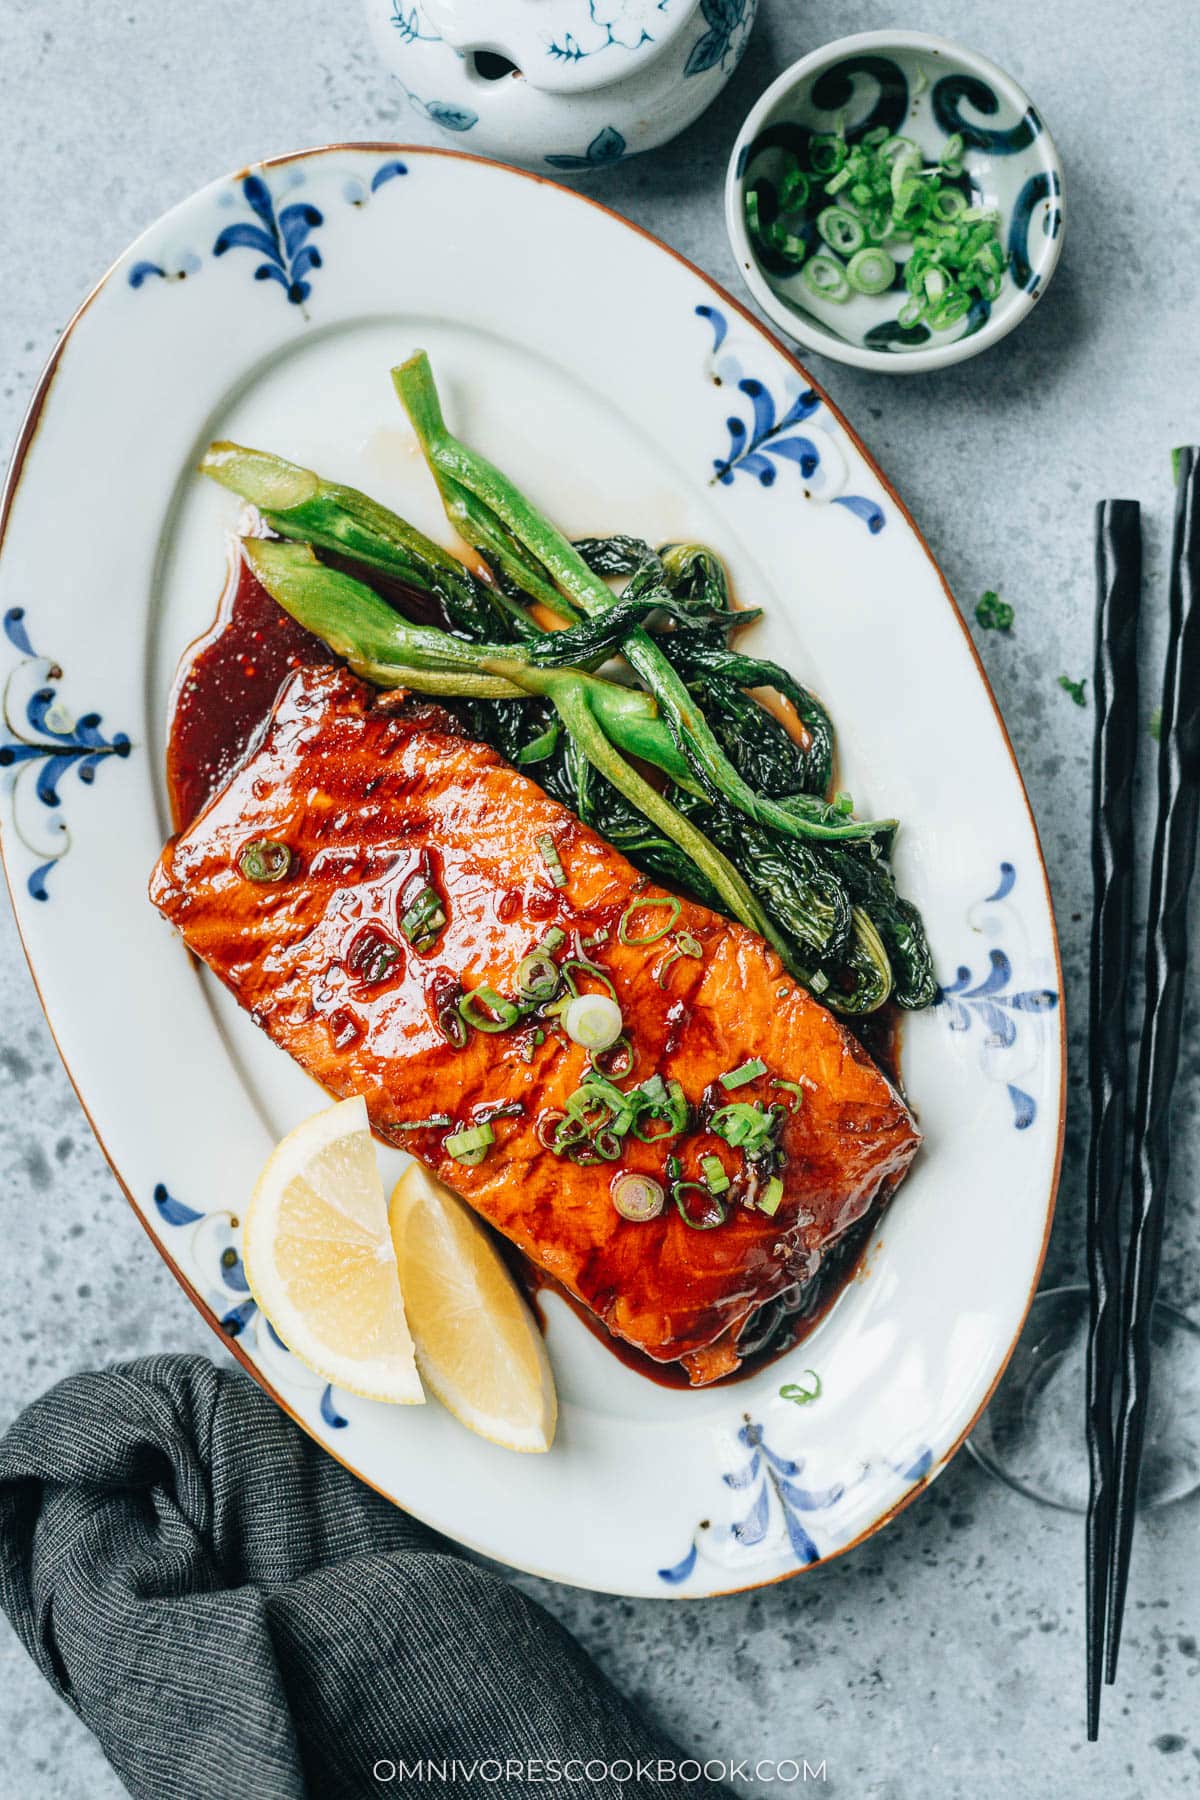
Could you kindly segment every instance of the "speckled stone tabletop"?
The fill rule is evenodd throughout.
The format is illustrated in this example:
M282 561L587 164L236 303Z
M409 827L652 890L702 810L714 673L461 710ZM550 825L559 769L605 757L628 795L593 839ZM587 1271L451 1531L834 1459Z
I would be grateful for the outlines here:
M1153 610L1160 625L1170 505L1168 447L1200 435L1200 315L1196 279L1200 192L1191 169L1200 42L1185 0L1011 0L1003 7L910 2L902 23L961 38L1011 71L1041 107L1066 162L1068 230L1061 271L1029 324L976 362L906 381L813 363L909 502L966 611L984 588L999 588L1017 609L1011 636L977 634L1042 827L1062 936L1074 1064L1065 1170L1045 1284L1081 1276L1081 1198L1087 1115L1080 1088L1089 884L1086 837L1090 720L1056 684L1090 665L1091 505L1103 494L1135 495L1147 507ZM808 1758L844 1796L1169 1796L1200 1791L1200 1499L1145 1517L1137 1543L1119 1689L1109 1696L1101 1745L1088 1747L1082 1727L1081 1525L996 1485L964 1454L908 1513L852 1555L790 1584L725 1600L688 1604L616 1600L522 1578L652 1716L701 1756ZM216 175L261 157L325 141L430 135L372 52L357 3L198 0L188 7L145 0L2 0L0 25L0 446L8 447L62 324L104 268L155 215ZM0 1426L62 1374L154 1350L221 1352L124 1204L55 1054L6 906L0 919L0 1200L6 1304L0 1318ZM737 288L720 209L724 163L738 124L756 95L789 61L834 36L897 22L893 8L860 0L766 0L743 67L714 109L673 146L590 179L590 190ZM51 1696L5 1626L0 1626L0 1796L100 1800L123 1791L85 1730ZM1175 1191L1165 1274L1167 1297L1200 1315L1196 1182L1200 1166L1200 1076L1194 1001L1177 1101Z

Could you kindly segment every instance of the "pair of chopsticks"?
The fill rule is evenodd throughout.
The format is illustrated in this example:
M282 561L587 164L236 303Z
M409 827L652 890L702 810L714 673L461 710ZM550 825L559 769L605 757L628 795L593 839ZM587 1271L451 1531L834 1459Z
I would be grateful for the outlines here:
M1146 994L1133 1114L1130 1219L1123 1273L1121 1235L1128 1106L1126 1017L1133 934L1133 782L1138 740L1138 626L1142 569L1141 518L1136 501L1102 501L1097 512L1096 730L1093 769L1093 911L1089 1065L1092 1117L1088 1178L1088 1258L1091 1304L1087 1364L1086 1426L1091 1481L1086 1544L1088 1740L1098 1736L1101 1679L1115 1680L1151 1378L1151 1330L1167 1199L1171 1100L1178 1064L1187 952L1187 909L1200 815L1200 449L1177 452L1177 490L1158 762L1158 804L1152 856L1145 962Z

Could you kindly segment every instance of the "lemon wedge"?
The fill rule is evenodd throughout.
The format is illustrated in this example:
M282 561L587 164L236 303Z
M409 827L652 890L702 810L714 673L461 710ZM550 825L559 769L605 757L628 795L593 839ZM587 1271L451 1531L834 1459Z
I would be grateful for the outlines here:
M424 1400L390 1238L386 1203L364 1101L356 1097L314 1115L281 1141L261 1174L244 1218L244 1269L252 1295L289 1350L327 1380L352 1393L387 1402L418 1403Z
M542 1336L517 1286L490 1237L463 1202L419 1164L413 1162L397 1183L390 1204L390 1225L408 1321L415 1341L417 1365L426 1386L463 1425L496 1444L520 1452L546 1452L553 1440L558 1412L553 1377Z

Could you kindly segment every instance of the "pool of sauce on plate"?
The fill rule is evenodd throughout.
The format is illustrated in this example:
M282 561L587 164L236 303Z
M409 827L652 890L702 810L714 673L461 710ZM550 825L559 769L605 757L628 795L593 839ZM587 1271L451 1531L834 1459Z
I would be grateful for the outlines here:
M174 828L179 831L191 823L241 760L268 715L282 683L294 669L306 663L328 664L337 660L324 644L287 615L264 589L240 554L230 573L213 625L185 651L172 692L166 758L166 778Z
M879 1214L874 1207L866 1218L850 1229L827 1253L817 1276L779 1299L766 1302L748 1322L743 1333L750 1347L737 1368L705 1386L703 1391L728 1386L753 1376L801 1344L827 1315L849 1283L866 1272L866 1251ZM498 1244L513 1275L521 1287L544 1335L547 1323L542 1299L545 1294L556 1294L604 1348L629 1369L660 1386L678 1390L695 1391L681 1362L659 1363L629 1343L610 1334L598 1317L555 1279L534 1264L507 1240L499 1239Z
M224 783L255 740L286 677L304 663L332 664L337 657L318 639L292 620L267 593L244 559L238 555L220 600L213 624L184 654L172 693L166 759L168 795L175 830L185 829ZM808 1282L763 1305L742 1331L749 1350L737 1369L708 1385L725 1386L754 1374L800 1344L826 1316L848 1283L863 1273L865 1253L880 1211L878 1204L826 1253L819 1272ZM597 1317L505 1239L499 1245L544 1330L541 1294L555 1291L603 1346L626 1366L662 1386L687 1389L691 1384L681 1363L659 1363L609 1333ZM870 1055L898 1087L901 1012L890 1003L865 1019L845 1021Z

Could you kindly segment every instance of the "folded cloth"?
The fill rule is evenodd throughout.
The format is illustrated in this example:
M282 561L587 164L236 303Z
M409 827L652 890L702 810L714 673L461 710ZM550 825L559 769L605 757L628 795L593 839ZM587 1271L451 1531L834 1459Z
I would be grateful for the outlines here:
M89 1726L130 1793L148 1800L328 1800L381 1793L570 1796L662 1795L711 1800L726 1790L684 1776L659 1782L646 1770L681 1762L681 1753L651 1730L543 1608L363 1485L299 1430L249 1378L197 1357L159 1356L66 1379L26 1410L0 1443L0 1603L44 1676Z

